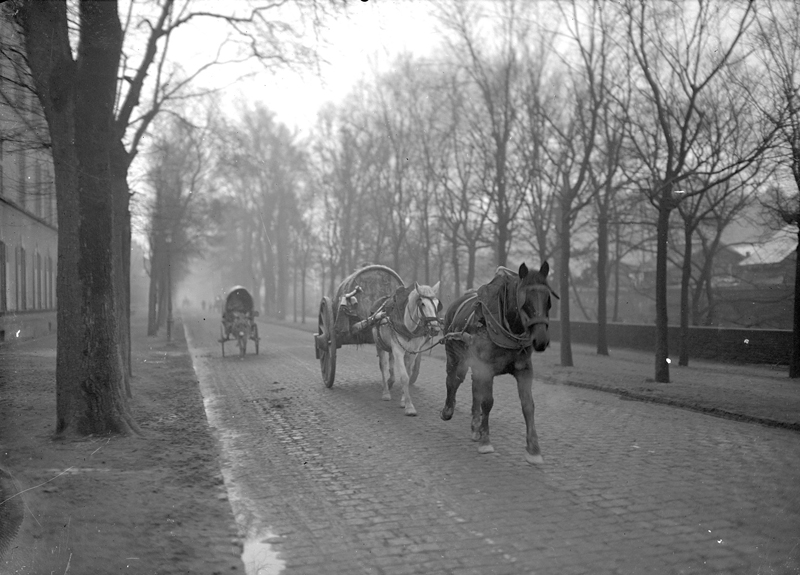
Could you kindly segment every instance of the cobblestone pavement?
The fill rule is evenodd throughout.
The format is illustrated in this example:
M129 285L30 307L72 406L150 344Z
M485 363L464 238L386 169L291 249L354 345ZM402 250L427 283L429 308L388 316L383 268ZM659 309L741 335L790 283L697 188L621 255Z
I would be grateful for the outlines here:
M274 324L260 324L262 354L221 358L216 320L184 319L209 418L223 446L224 471L235 516L252 538L244 551L249 573L449 573L453 574L712 573L800 573L800 434L793 431L720 418L650 403L623 401L616 395L570 386L534 384L538 431L546 464L536 467L524 463L524 425L513 379L497 378L490 430L496 453L481 456L469 438L470 385L462 386L452 422L442 422L438 414L444 400L444 364L426 356L412 394L419 417L404 417L397 393L391 402L380 401L380 374L373 348L346 346L337 351L336 381L331 389L323 387L310 334ZM552 364L558 356L550 349L535 360Z

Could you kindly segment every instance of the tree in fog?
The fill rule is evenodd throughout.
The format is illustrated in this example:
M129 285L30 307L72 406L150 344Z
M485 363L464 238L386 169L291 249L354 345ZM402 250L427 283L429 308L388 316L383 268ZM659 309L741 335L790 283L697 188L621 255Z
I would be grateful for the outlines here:
M323 293L334 293L338 282L366 261L376 262L381 261L388 231L389 212L383 205L379 187L386 182L385 167L388 156L388 145L378 132L369 113L363 105L363 91L368 89L364 86L358 86L339 107L328 106L319 115L310 150L310 168L316 189L320 214L318 224L323 246L322 258L323 274L326 278L327 287L323 285Z
M159 125L159 134L148 147L145 159L147 166L144 180L150 191L151 199L148 212L149 271L150 279L148 302L148 335L155 335L166 320L167 309L173 296L174 287L182 278L190 258L199 254L213 234L220 215L218 199L214 197L210 182L211 151L209 150L207 129L191 125L180 117L171 116Z
M453 54L467 72L476 92L473 125L480 135L476 143L491 174L491 185L484 190L492 210L492 227L496 264L505 266L514 236L515 221L525 201L521 189L509 184L509 166L512 136L516 124L517 105L514 99L520 72L519 44L527 37L528 19L525 12L527 4L516 0L503 0L485 4L484 8L491 9L491 13L485 13L476 5L453 2L442 11L441 18L444 25L454 33L455 39L450 46ZM488 22L492 29L487 33L481 26Z
M560 35L555 31L549 31L540 26L532 37L522 48L522 76L518 89L519 110L518 115L518 127L515 140L515 155L514 184L522 189L524 200L524 206L521 212L523 221L521 231L522 239L538 258L538 262L548 261L556 252L557 198L547 176L552 170L551 157L548 153L548 106L556 106L551 78L553 67L550 63L555 57L554 41Z
M677 207L682 223L682 238L678 244L683 246L680 268L681 272L679 349L679 366L689 365L689 334L690 312L693 307L690 290L693 272L694 239L701 225L713 223L715 229L711 249L706 252L703 264L705 277L710 275L714 255L725 226L747 207L754 193L765 176L763 146L767 141L760 129L764 126L750 113L751 105L740 90L733 95L723 87L714 96L713 103L704 106L705 121L697 138L696 152L705 161L695 169L695 175L685 181L686 192ZM720 177L719 169L729 166L730 177Z
M570 315L570 266L573 229L583 209L591 203L598 190L592 186L591 173L596 154L596 145L601 135L601 116L609 96L607 72L611 41L609 27L605 25L603 8L596 4L584 11L574 2L568 7L560 5L562 18L566 23L571 48L575 49L575 60L563 59L564 72L552 83L561 85L561 91L555 93L550 106L545 115L546 138L544 147L552 165L549 183L556 196L559 261L557 265L560 294L561 366L572 366Z
M301 224L297 204L299 191L306 174L305 152L298 143L295 135L283 124L275 120L274 114L258 103L251 107L241 107L238 118L226 120L224 127L218 129L219 144L216 156L216 183L228 198L228 208L223 228L226 234L224 252L220 264L231 270L232 283L247 285L253 294L255 306L263 305L264 311L280 319L285 317L288 307L288 290L291 283L292 242L293 230ZM261 298L262 286L264 293L263 303Z
M719 185L717 189L711 190L703 203L708 205L701 218L697 218L698 224L695 229L695 234L700 242L699 246L701 261L696 263L692 259L692 272L689 299L689 324L710 326L715 325L715 314L716 300L712 274L715 258L723 247L721 240L723 233L731 223L744 217L745 210L755 202L757 185L763 178L759 177L755 182L750 180L733 179ZM682 349L686 340L682 333L681 340Z
M763 79L768 91L768 98L764 99L772 106L762 108L777 131L779 146L779 163L782 170L790 172L793 186L775 187L765 201L780 222L796 227L798 235L794 292L793 333L792 353L790 361L789 374L790 378L800 378L800 13L794 3L775 0L767 0L758 6L756 42L759 57L764 64ZM756 104L760 103L760 99L755 99Z
M620 225L619 218L622 192L630 183L630 159L626 151L626 142L632 94L631 71L632 61L631 54L625 52L627 47L624 42L614 42L612 36L619 27L619 13L601 4L593 8L593 19L605 36L605 48L599 55L603 58L602 81L603 98L597 107L598 141L593 160L589 166L590 187L594 190L594 207L596 215L597 251L597 354L609 355L607 335L607 305L610 274L610 235L613 228L616 233L614 266L616 275L613 319L617 320L619 289L619 261L621 257L619 235Z
M672 0L654 4L641 0L625 0L621 8L625 17L627 37L638 69L637 98L633 105L630 139L636 156L642 167L639 176L640 187L657 212L655 381L669 383L667 295L667 247L670 214L688 194L700 194L735 174L739 165L722 164L713 168L702 190L686 190L682 187L693 174L707 170L696 146L708 111L702 107L710 101L706 94L719 89L722 71L736 59L741 38L752 21L752 5L717 1L688 3Z
M211 18L229 26L234 38L241 39L239 58L257 57L267 64L306 61L312 52L295 39L297 30L286 23L269 20L278 4L258 2L215 6L221 11L193 11L189 3L164 0L154 3L130 3L125 22L131 41L141 42L138 50L123 50L124 33L116 1L79 0L76 14L69 14L66 1L15 0L6 4L22 32L32 82L46 117L54 162L59 227L57 364L56 369L57 403L56 433L63 434L128 433L136 428L126 400L126 363L128 355L130 220L127 174L141 138L166 101L182 91L187 82L171 74L166 57L171 32L201 18ZM212 59L182 77L189 79L219 61ZM153 87L152 97L142 104L147 79Z
M467 96L463 88L463 80L457 72L448 76L444 96L447 107L441 151L443 155L439 168L440 192L437 196L437 207L439 214L441 231L448 244L454 284L454 297L459 297L462 284L468 290L474 287L476 272L476 256L479 250L492 246L488 224L490 206L483 193L490 177L490 168L483 159L478 147L474 141L474 133L470 128ZM467 266L466 275L462 283L461 275L461 252L466 251Z

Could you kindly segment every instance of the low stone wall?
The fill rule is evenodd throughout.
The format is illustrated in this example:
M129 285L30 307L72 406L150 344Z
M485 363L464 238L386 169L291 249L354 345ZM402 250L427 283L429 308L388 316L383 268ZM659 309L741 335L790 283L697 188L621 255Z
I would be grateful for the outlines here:
M788 330L780 330L737 328L689 327L689 342L690 358L715 360L725 362L788 365L792 348L792 332ZM655 352L655 325L609 323L606 328L609 348L623 348ZM597 324L592 322L582 322L574 321L570 323L573 343L596 345L597 335ZM670 354L676 362L679 346L679 327L671 325L668 329ZM560 341L560 321L551 319L550 332L552 341Z

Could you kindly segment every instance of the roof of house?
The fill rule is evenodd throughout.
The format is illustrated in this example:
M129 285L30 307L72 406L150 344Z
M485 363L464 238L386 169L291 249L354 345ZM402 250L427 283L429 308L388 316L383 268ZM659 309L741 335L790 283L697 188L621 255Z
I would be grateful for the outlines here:
M750 244L740 244L734 249L746 257L737 264L743 266L773 264L782 262L793 253L797 250L798 238L796 232L790 228L785 228L774 232L762 242Z

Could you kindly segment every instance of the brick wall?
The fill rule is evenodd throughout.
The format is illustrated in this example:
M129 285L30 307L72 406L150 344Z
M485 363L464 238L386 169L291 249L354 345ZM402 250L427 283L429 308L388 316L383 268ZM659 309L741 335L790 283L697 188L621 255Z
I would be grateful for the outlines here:
M690 358L740 363L759 363L788 365L791 352L792 332L788 330L778 330L743 328L690 327L689 332ZM607 327L608 344L610 348L623 348L655 352L655 325L648 325L609 323ZM597 324L592 322L582 322L572 321L571 325L572 341L576 343L596 345ZM669 351L673 361L677 361L679 336L679 327L669 326ZM560 341L560 321L550 319L550 336L553 341Z

